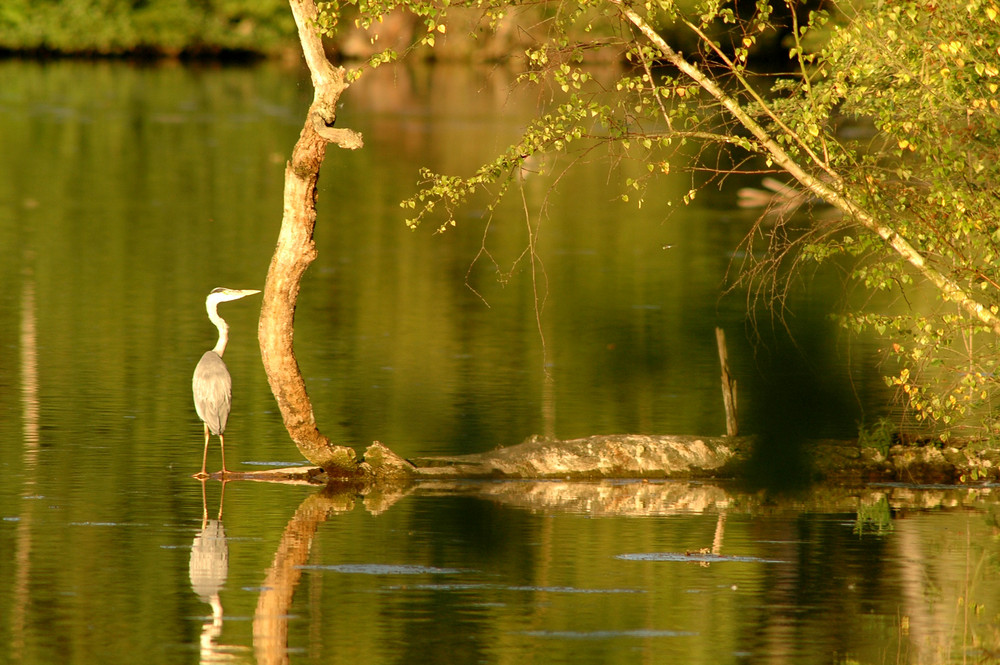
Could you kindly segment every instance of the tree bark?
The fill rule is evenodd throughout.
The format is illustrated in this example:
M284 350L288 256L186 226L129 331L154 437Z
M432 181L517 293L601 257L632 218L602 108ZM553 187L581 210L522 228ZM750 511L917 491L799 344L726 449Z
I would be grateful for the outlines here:
M723 328L715 327L718 351L720 359L722 388L727 428L727 435L731 437L738 436L737 397L737 382L731 375L728 362L728 353Z
M314 88L314 97L301 132L285 171L284 208L280 233L265 284L258 334L264 368L287 430L304 457L334 477L356 476L361 469L352 448L335 445L319 431L293 347L294 315L302 276L317 254L313 238L316 216L317 185L328 142L336 142L343 148L355 149L362 146L361 136L350 130L333 128L337 101L347 86L343 69L332 65L326 58L321 39L315 26L316 8L313 0L289 0Z
M550 440L539 437L533 437L517 445L475 454L413 458L411 475L420 478L507 478L532 479L669 478L697 478L727 476L748 457L752 438L625 434L621 435L601 435L571 440Z

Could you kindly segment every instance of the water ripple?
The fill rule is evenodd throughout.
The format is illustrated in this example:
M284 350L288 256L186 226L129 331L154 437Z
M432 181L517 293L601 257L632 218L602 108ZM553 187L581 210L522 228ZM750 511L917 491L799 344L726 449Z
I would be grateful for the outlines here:
M749 556L721 555L709 553L693 552L678 553L674 552L651 552L647 553L629 553L616 555L615 558L620 560L639 561L693 562L704 563L729 562L758 563L787 563L787 561Z

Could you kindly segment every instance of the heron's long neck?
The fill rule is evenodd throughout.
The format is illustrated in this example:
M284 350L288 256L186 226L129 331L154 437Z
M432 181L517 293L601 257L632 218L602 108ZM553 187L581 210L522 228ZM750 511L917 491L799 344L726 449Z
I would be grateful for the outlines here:
M220 317L217 311L217 303L210 303L207 307L208 315L210 319L217 327L219 334L218 340L213 350L221 357L224 352L228 342L228 325L225 320Z

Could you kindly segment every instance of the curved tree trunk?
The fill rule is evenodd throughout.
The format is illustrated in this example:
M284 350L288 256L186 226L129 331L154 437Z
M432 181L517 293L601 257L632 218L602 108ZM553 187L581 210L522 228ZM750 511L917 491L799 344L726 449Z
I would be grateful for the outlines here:
M265 284L258 334L264 368L287 430L304 457L334 476L351 476L359 474L360 468L353 449L335 445L318 430L304 381L293 351L294 314L302 276L316 256L313 234L316 218L316 188L328 141L353 150L362 146L361 136L350 130L333 128L337 101L347 86L342 68L334 67L326 58L320 37L315 27L316 6L312 0L289 0L316 94L285 172L284 207L281 229Z

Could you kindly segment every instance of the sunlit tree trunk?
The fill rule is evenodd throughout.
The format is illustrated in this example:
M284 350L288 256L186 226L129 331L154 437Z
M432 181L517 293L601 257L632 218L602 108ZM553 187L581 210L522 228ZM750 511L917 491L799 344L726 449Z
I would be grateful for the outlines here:
M314 97L301 132L285 171L284 208L281 229L265 284L258 334L264 368L287 430L304 457L334 476L356 475L360 469L353 449L333 444L317 427L305 384L293 351L294 315L302 275L317 255L313 235L316 218L316 188L328 142L334 142L344 148L355 149L362 146L361 136L350 130L333 128L337 101L347 86L342 68L334 67L326 58L321 40L315 26L316 7L312 0L291 0L290 4L314 87Z

